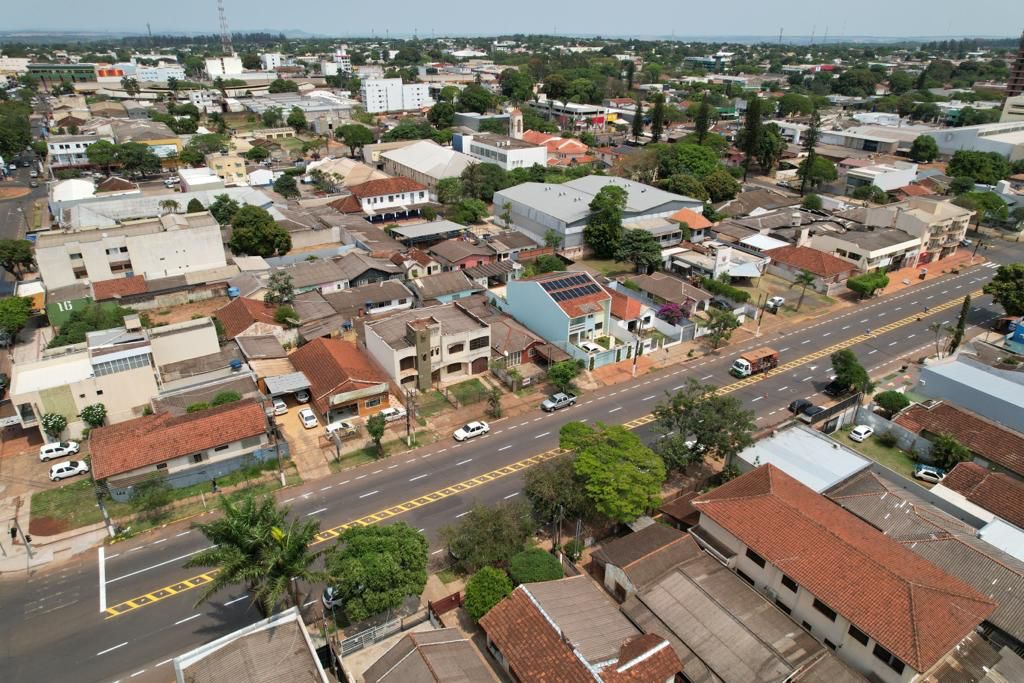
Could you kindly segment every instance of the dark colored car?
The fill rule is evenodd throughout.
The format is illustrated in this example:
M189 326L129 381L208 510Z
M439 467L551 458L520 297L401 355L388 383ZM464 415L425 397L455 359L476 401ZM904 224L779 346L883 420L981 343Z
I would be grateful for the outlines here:
M839 397L851 391L849 386L837 381L832 381L821 391L826 395L835 398Z
M805 399L798 399L791 402L788 407L789 411L794 414L799 414L804 412L808 408L814 406L811 402Z
M825 408L820 406L811 405L803 409L802 413L798 417L808 423L811 422L813 417L825 411Z

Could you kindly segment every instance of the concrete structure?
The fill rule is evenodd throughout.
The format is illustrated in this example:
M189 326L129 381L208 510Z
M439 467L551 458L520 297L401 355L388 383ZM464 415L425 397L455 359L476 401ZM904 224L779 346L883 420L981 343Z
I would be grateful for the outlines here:
M1020 122L1024 121L1024 95L1016 95L1005 99L1000 120L1001 123L1012 122Z
M405 683L409 681L428 683L459 683L472 681L476 683L498 683L498 679L474 644L455 627L409 633L403 636L359 677L358 669L354 672L363 683ZM352 666L347 660L345 666L350 672Z
M365 79L361 84L361 89L360 93L364 108L367 113L375 113L417 110L432 106L434 102L429 95L428 85L424 83L404 84L400 78Z
M242 60L235 56L221 56L205 59L205 67L207 74L210 79L214 79L219 77L223 78L240 76L243 72Z
M928 134L936 140L941 154L950 156L959 150L994 152L1005 157L1011 162L1024 159L1024 121L1012 121L954 128L945 128Z
M609 118L608 108L602 105L582 104L548 99L542 95L540 99L530 102L529 106L546 119L557 122L561 129L595 131L605 129Z
M452 148L482 162L495 164L508 171L520 168L529 168L534 165L547 166L548 148L503 135L484 133L469 135L455 133L452 142Z
M354 343L335 339L320 338L302 346L289 356L292 365L309 379L311 401L318 414L329 423L338 419L355 417L368 418L389 406L389 390L388 377L382 373L364 351Z
M165 65L157 66L140 66L136 67L134 77L137 81L146 83L161 82L167 82L171 77L180 80L186 80L186 73L184 68L176 65L170 66Z
M956 205L950 200L921 197L909 197L906 201L868 209L865 223L870 226L891 227L920 238L922 247L918 263L923 264L953 255L966 235L973 214L970 210Z
M920 237L914 236L900 230L881 228L873 230L854 230L816 234L810 238L810 247L835 256L854 264L860 271L867 271L879 268L888 269L897 269L916 265L921 247Z
M488 371L490 355L490 327L456 302L396 313L383 320L367 322L364 329L366 350L399 385L426 391L437 385L463 379Z
M891 164L879 164L854 168L847 171L845 193L849 195L857 188L863 186L874 186L886 192L890 192L910 184L916 178L918 167L915 163L895 162Z
M96 80L96 65L92 63L28 63L27 68L27 74L47 84L88 82Z
M342 213L364 214L371 222L382 222L419 215L420 206L430 202L426 186L407 178L399 177L370 181L349 187L350 195L331 202L330 206Z
M224 179L209 167L200 167L196 168L182 168L177 171L180 181L180 186L183 192L193 192L206 191L224 188L225 184Z
M405 177L427 186L431 200L437 200L437 183L443 178L459 177L464 170L475 162L473 157L459 152L451 148L438 145L432 141L422 140L410 145L384 152L380 155L383 162L383 171L389 175Z
M94 135L54 135L47 138L47 163L52 169L89 166L91 165L86 152L87 148L98 140L106 140L114 143L113 135L102 136Z
M262 70L267 71L273 71L286 64L286 59L284 55L280 53L262 53L259 58Z
M1024 432L1024 376L1021 372L997 369L967 358L949 358L923 367L915 391L931 398L947 401L1017 432Z
M111 229L39 233L36 242L36 259L41 276L49 289L67 286L82 281L92 282L136 275L154 279L226 266L226 260L219 223L207 212L192 214L167 214L157 218L131 222Z
M486 121L497 121L502 123L504 129L508 130L509 114L503 113L492 113L482 114L475 112L456 112L453 121L453 126L468 128L479 133L482 124Z
M1024 33L1022 33L1020 44L1016 58L1012 68L1010 78L1008 79L1006 92L1008 97L1015 97L1024 93Z
M248 185L248 180L246 169L246 160L238 154L223 152L218 152L205 155L206 166L224 181L224 185Z
M794 284L800 274L805 271L813 274L816 278L811 286L814 290L829 296L843 289L848 278L856 272L857 268L849 261L809 247L789 245L768 250L765 254L771 260L766 271Z
M735 462L742 474L763 465L771 464L817 493L821 493L869 467L872 463L857 452L843 446L825 434L798 422L793 422L759 440L739 453Z

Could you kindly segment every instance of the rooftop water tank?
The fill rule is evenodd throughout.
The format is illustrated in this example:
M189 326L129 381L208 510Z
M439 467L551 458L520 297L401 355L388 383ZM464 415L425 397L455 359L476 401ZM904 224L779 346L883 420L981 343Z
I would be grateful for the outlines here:
M233 299L240 297L240 289L237 287L229 287L227 290L228 297Z
M229 363L231 370L236 372L242 369L242 361L238 359L232 359Z

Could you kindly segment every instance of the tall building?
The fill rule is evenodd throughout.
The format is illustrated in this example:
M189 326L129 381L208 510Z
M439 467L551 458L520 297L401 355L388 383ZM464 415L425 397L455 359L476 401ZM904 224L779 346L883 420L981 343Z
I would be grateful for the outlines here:
M1007 96L1011 97L1024 94L1024 32L1022 32L1018 55L1014 64L1007 86Z
M368 79L363 81L361 87L361 96L366 113L374 113L414 110L432 106L434 102L429 93L427 84L420 83L404 84L401 79L395 78L388 79Z

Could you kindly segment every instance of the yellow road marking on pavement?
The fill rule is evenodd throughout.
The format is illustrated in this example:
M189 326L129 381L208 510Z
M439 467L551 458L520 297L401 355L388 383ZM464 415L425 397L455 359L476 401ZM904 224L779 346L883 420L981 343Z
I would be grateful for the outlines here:
M366 526L394 518L404 513L465 492L518 472L564 453L564 449L554 448L544 452L463 481L320 532L311 545L317 545L337 538L347 529L360 526ZM728 394L827 356L833 353L918 321L920 315L913 315L873 329L871 335L864 334L853 337L779 366L769 373L762 373L739 380L717 390L721 394ZM213 570L109 607L106 611L107 620L148 606L172 596L200 587L211 580L217 570ZM630 430L652 423L656 419L652 412L623 424ZM929 314L946 310L962 304L962 299L958 298L929 308ZM972 299L982 296L982 290L970 293Z

